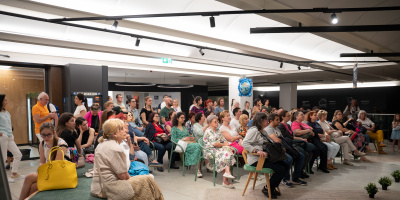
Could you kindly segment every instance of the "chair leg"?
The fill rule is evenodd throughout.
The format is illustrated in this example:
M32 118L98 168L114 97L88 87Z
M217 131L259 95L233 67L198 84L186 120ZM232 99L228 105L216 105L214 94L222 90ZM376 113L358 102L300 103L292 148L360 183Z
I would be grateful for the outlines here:
M271 190L270 183L269 174L267 173L265 174L267 185L269 197L269 200L271 200Z
M243 197L245 193L247 188L252 176L253 176L253 172L250 172L248 178L246 182L246 184L243 191L242 195Z
M255 185L257 180L258 174L258 172L255 172L255 176L253 184L253 191L255 189Z
M183 176L185 176L185 155L183 152L182 156L183 164Z

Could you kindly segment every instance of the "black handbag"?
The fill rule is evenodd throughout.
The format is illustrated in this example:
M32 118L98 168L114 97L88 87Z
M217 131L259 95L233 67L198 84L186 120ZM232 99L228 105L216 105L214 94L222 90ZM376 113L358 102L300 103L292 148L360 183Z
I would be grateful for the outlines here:
M280 137L279 138L281 139L283 147L286 149L286 153L287 153L295 159L299 157L300 156L298 150L294 147L290 138Z
M284 150L283 145L280 143L276 143L272 141L269 137L261 133L261 136L265 139L269 141L270 142L264 142L262 146L264 152L265 151L267 154L267 158L270 163L272 163L285 160L287 157Z
M169 142L171 140L171 136L167 136L168 138L169 139L165 141L161 136L158 136L154 138L154 141L160 144L164 144Z

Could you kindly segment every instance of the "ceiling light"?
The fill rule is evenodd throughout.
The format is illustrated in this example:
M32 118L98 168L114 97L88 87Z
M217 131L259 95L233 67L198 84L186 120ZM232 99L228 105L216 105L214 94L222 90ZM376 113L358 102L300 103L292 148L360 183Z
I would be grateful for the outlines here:
M116 30L118 26L118 22L119 21L115 20L112 25L111 29L114 30Z
M203 57L205 53L204 54L203 49L199 49L199 52Z
M0 70L7 70L11 68L11 66L0 66Z
M138 47L140 43L140 38L137 38L135 45L136 46Z
M338 23L338 19L335 13L334 12L331 16L331 20L332 24L337 24Z
M194 86L192 85L176 84L158 84L157 87L162 88L191 88Z
M301 70L301 67L302 66L298 65L298 70L302 71Z
M283 66L283 62L280 63L280 68L284 67Z
M215 19L212 15L210 18L210 25L212 28L215 27Z
M149 83L135 83L123 82L119 82L114 84L117 86L132 87L137 87L150 86L154 86L157 84Z

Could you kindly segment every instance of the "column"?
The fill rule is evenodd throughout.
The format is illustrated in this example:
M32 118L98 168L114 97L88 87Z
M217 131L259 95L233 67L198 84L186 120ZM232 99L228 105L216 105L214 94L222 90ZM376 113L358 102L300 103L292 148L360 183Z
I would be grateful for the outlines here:
M245 109L245 105L246 101L250 102L250 108L252 108L253 100L253 91L251 91L251 93L252 95L248 97L246 96L239 96L239 90L238 88L239 84L239 80L240 78L244 78L244 76L240 77L236 76L231 76L233 77L229 77L229 102L225 102L225 105L229 105L228 106L229 111L231 109L231 105L232 99L234 99L239 102L240 106L241 109Z
M279 103L279 107L281 107L284 109L289 111L290 110L293 108L297 108L297 84L295 83L288 83L284 84L280 84Z

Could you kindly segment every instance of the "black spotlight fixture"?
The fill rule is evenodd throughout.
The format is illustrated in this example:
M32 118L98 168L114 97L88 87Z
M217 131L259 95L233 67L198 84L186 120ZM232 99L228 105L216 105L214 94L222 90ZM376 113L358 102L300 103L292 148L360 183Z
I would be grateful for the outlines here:
M118 26L118 22L116 19L113 23L111 28L114 30L116 30Z
M210 18L210 24L211 28L215 27L215 19L212 15Z
M280 68L284 67L283 66L283 62L280 63Z
M137 46L137 48L140 44L140 40L142 39L138 38L136 40L135 46Z
M335 13L334 12L331 16L331 23L333 24L337 24L338 23L338 19Z
M301 67L302 66L298 65L298 70L301 71Z
M203 57L205 53L204 54L203 49L199 49L199 52Z

